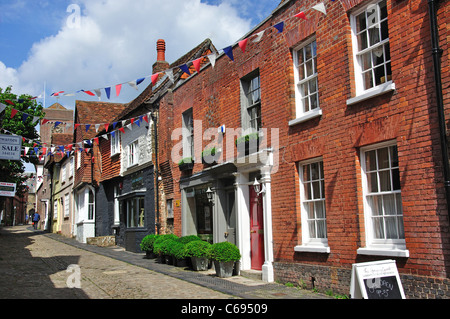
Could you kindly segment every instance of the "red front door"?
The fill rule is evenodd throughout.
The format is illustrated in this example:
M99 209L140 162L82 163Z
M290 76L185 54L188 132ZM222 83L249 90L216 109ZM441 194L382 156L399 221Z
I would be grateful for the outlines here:
M251 242L251 268L257 270L261 270L264 262L264 242L263 219L263 209L261 197L262 195L258 196L254 190L253 186L249 186L250 198L250 228L251 234L250 238Z

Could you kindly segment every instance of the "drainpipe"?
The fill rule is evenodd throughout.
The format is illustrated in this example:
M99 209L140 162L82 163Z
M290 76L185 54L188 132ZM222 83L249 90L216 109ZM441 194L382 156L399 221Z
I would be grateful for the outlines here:
M434 67L434 71L435 85L438 115L443 164L444 184L446 195L448 215L450 220L450 175L449 164L448 147L443 99L441 76L441 63L442 49L439 48L439 39L437 15L437 7L439 0L428 0L429 12L430 17L431 35L432 54Z
M154 172L156 176L155 181L156 179L156 186L155 184L156 194L156 216L157 220L156 222L157 234L160 234L160 229L161 225L160 221L159 188L159 178L158 147L158 133L157 129L158 123L158 116L160 115L155 114L155 110L153 110L151 115L154 127L154 131L155 151L155 166Z

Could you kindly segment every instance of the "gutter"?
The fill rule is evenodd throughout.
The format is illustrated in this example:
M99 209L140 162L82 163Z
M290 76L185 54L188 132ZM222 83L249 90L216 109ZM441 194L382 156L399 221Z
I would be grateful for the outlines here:
M450 172L449 165L448 146L443 99L441 76L441 58L443 51L439 46L439 37L437 15L437 7L440 0L428 0L430 20L431 42L434 71L436 98L439 125L442 156L443 163L444 183L447 205L448 215L450 220Z

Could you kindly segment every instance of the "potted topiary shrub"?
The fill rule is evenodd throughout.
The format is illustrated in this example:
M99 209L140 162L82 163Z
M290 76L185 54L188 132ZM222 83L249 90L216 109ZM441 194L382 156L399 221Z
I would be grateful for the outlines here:
M173 246L172 249L174 260L174 265L180 267L186 267L191 266L191 260L188 255L187 257L187 252L185 246L188 243L192 241L201 241L201 238L196 235L189 235L181 237L180 238L176 240L179 244Z
M258 151L259 147L259 141L260 137L258 132L254 132L240 137L235 140L235 143L238 151L242 156L246 156L250 154Z
M192 170L194 165L194 162L192 157L185 157L187 158L182 158L178 163L179 170L182 171Z
M211 247L211 244L205 241L200 241L196 240L190 242L186 244L185 248L187 257L190 257L192 265L192 267L195 271L199 271L208 270L209 259L209 255Z
M163 263L167 262L166 261L165 255L167 252L167 247L164 243L168 240L175 240L179 237L173 234L164 234L158 236L153 245L153 248L154 252L158 257L158 262Z
M173 264L178 267L187 267L187 263L185 245L184 243L178 240L174 241L173 241L170 247L170 253L172 256L173 260Z
M154 234L149 234L144 237L141 242L140 245L141 250L145 252L146 254L146 258L148 259L152 259L156 257L156 255L153 250L153 246L155 241L158 237L160 235Z
M223 278L232 276L235 265L235 263L239 261L241 257L239 249L233 244L229 242L219 242L221 243L216 243L211 246L210 254L210 258L214 261L214 264L217 276Z

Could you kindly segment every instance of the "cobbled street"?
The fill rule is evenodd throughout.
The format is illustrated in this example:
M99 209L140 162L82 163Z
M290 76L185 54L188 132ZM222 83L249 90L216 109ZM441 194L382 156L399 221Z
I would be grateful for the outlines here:
M236 276L224 279L217 277L213 271L197 272L178 267L158 263L154 260L145 259L145 254L131 253L119 247L100 247L84 244L57 234L52 234L33 230L31 226L15 226L13 227L0 227L0 299L162 299L211 300L276 299L333 299L322 294L274 283L267 283L260 280Z

